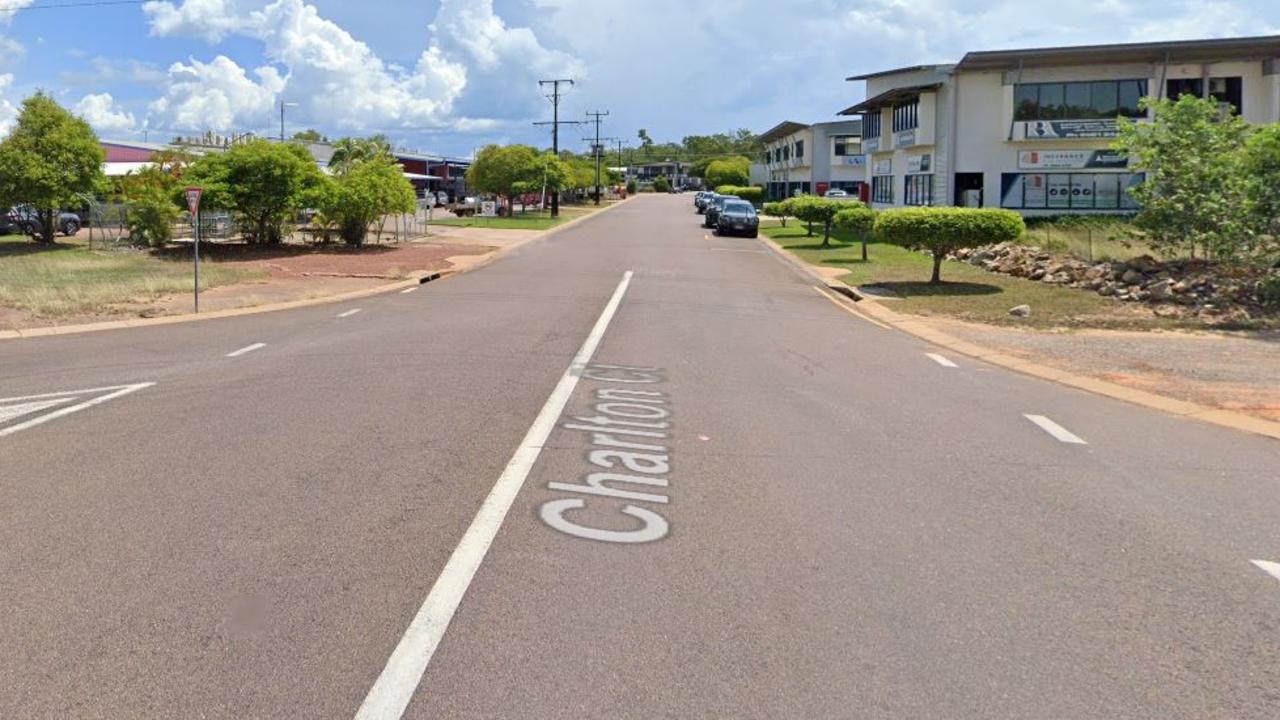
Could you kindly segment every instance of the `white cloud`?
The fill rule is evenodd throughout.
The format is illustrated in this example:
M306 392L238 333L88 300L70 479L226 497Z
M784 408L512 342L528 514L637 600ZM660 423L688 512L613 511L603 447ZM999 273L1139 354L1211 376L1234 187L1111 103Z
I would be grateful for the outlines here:
M109 92L85 95L73 108L73 112L80 116L96 130L102 133L121 133L134 129L137 125L134 115L117 106L113 97Z
M20 10L30 6L34 3L34 0L10 0L3 3L3 10L0 10L0 24L11 24L15 15Z
M159 36L193 36L215 43L238 30L244 20L232 0L185 0L179 7L168 1L153 1L144 3L142 9L150 21L152 34Z
M11 73L0 74L0 136L7 135L18 115L18 109L9 97L14 77Z
M226 56L219 55L207 63L192 58L188 64L174 63L168 70L168 88L165 96L151 103L149 110L167 126L177 129L204 130L208 129L225 131L260 126L269 116L277 95L284 87L285 81L274 67L266 66L255 69L256 81L239 65Z

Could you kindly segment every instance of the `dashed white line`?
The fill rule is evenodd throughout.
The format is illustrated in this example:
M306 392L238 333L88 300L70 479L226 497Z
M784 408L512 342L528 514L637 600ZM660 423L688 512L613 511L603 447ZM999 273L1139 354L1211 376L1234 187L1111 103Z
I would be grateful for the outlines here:
M1060 425L1046 417L1041 415L1023 414L1026 418L1038 426L1056 439L1064 443L1073 444L1087 444L1087 442L1069 431Z
M936 353L924 353L931 359L941 366L951 368L957 368L958 365L944 356Z
M349 317L361 312L362 308L357 308L348 310L337 315L338 318L344 318Z
M226 357L231 358L237 357L262 348L267 345L264 343L258 342L231 352L226 354Z
M1254 559L1249 561L1253 564L1276 579L1280 581L1280 563L1263 560Z
M633 272L627 271L584 342L535 419L458 544L355 716L356 720L398 720L409 703L433 655L512 504L587 366L627 291Z
M400 291L400 294L405 294L413 292L417 290L420 286L411 286Z

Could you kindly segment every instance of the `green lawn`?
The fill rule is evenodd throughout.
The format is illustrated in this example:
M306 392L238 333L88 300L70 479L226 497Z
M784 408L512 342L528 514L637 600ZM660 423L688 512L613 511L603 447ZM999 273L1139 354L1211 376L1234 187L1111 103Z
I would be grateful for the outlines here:
M831 247L822 249L820 229L815 237L807 237L803 224L790 220L786 228L769 223L761 230L785 248L811 264L840 268L849 271L839 279L849 286L874 285L902 298L888 302L888 307L911 314L944 316L980 322L1038 327L1088 326L1093 327L1118 327L1169 326L1171 321L1157 319L1145 308L1112 300L1088 291L1053 286L1039 282L992 273L960 262L946 261L942 269L943 284L930 286L931 257L895 246L877 243L869 244L869 262L861 261L861 245L842 232L832 239ZM1011 317L1007 310L1022 303L1032 306L1032 316L1026 319Z
M1073 223L1032 223L1027 229L1022 240L1023 244L1037 246L1054 252L1067 252L1081 259L1091 261L1116 260L1127 260L1143 255L1158 255L1153 250L1142 243L1124 240L1125 233L1133 227L1123 222Z
M143 250L124 249L108 251L94 251L75 241L65 240L51 247L39 245L22 236L0 236L0 305L48 317L117 311L124 304L150 301L166 294L191 291L193 266L189 260L163 259ZM239 282L262 276L259 272L227 267L215 262L201 262L201 288L207 288Z
M479 217L433 220L430 224L469 227L503 229L545 230L578 217L594 212L607 206L603 205L598 208L594 206L575 206L560 206L560 216L553 220L549 215L549 211L538 212L518 213L511 217L483 218Z

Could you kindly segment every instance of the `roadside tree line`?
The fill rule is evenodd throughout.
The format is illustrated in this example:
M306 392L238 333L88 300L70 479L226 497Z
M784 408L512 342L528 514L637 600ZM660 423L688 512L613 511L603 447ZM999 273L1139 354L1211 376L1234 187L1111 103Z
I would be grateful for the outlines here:
M467 185L478 192L495 195L506 200L509 208L514 209L515 203L521 196L573 192L593 192L596 185L596 168L594 159L581 157L566 151L558 156L553 152L522 144L494 145L483 147L476 155L466 175ZM621 175L601 166L600 181L602 190L621 182Z

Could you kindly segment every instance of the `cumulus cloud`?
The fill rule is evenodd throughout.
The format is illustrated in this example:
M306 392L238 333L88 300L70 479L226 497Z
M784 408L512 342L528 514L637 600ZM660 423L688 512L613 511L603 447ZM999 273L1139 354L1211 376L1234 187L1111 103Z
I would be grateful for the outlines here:
M149 19L152 34L159 36L183 36L200 38L212 43L216 43L238 30L242 23L242 15L232 0L186 0L179 5L166 1L153 1L144 3L142 9Z
M0 136L7 135L16 120L19 110L9 97L14 78L13 74L0 74Z
M85 96L73 107L73 112L81 117L100 133L121 133L134 129L137 125L134 115L117 106L112 95L104 92Z
M162 118L168 126L178 129L205 130L231 130L248 126L257 127L268 115L277 95L284 87L285 81L275 67L263 66L254 71L255 79L230 58L220 55L207 63L192 58L188 63L176 62L168 69L168 89L164 96L152 102L149 109L156 116Z

